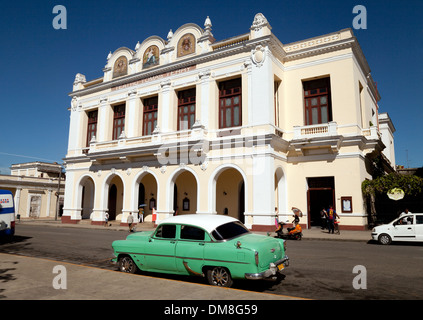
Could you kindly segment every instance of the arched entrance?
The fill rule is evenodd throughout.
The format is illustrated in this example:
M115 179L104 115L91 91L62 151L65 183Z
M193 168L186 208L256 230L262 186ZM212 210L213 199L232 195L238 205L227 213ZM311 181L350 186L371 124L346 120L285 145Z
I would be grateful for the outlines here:
M81 216L82 219L90 219L93 211L94 206L95 186L94 182L92 178L88 176L85 176L80 182L80 190L81 194L80 198Z
M143 217L142 221L152 222L152 216L153 208L157 209L158 197L157 191L158 187L156 179L151 173L145 173L140 176L137 180L135 189L139 189L136 193L136 209L138 212L141 205L143 209Z
M121 220L122 215L124 187L121 178L116 175L111 177L108 186L108 200L107 205L109 217L109 221L116 220Z
M188 170L182 169L175 173L171 180L169 188L169 204L171 204L173 212L178 215L185 214L196 214L198 209L198 187L197 180L193 173Z
M214 176L215 192L215 201L214 206L216 214L222 214L231 216L236 218L245 223L245 192L246 188L244 179L241 173L236 168L226 167L228 168L223 168Z

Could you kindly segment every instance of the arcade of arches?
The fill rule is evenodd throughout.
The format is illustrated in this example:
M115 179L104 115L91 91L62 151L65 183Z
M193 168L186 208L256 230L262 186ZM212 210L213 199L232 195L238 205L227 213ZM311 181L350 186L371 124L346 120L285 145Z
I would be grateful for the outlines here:
M116 220L125 226L127 217L130 211L138 218L141 211L143 216L141 221L154 222L158 219L153 213L159 214L165 212L169 215L194 214L222 214L234 217L246 223L247 191L247 182L241 169L234 166L223 166L214 171L211 176L200 176L193 170L189 168L179 168L169 175L166 187L158 184L164 184L163 180L159 180L156 172L148 170L140 174L131 180L125 180L126 177L119 172L110 173L103 181L95 180L95 176L87 175L80 179L78 186L78 207L80 205L81 219L91 219L93 224L102 224L107 211L110 221ZM283 176L282 170L276 170L275 175L275 196L279 199L279 186ZM129 207L124 204L130 203Z

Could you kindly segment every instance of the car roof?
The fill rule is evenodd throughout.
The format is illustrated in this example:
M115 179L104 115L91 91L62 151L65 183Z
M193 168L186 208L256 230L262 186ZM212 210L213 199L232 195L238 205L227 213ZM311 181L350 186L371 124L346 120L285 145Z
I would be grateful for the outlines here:
M186 224L200 227L210 233L219 226L226 223L239 221L239 220L229 216L222 215L200 214L188 214L186 215L180 215L171 217L164 220L160 224L168 223L181 224Z

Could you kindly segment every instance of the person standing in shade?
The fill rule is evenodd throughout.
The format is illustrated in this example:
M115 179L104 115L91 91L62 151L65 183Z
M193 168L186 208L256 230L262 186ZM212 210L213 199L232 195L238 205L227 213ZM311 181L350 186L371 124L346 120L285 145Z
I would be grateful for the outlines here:
M142 204L144 205L139 205L138 220L139 224L140 223L144 222L144 206L146 205Z
M321 222L321 229L323 230L327 228L327 213L325 209L323 207L321 211L320 210Z

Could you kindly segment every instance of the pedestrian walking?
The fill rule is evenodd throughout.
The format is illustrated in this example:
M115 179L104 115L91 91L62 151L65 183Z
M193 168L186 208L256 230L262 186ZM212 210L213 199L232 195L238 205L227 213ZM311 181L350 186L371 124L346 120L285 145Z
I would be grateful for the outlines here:
M106 211L105 217L105 221L104 226L107 227L108 223L109 215Z
M134 219L132 215L132 212L129 212L129 214L127 218L128 225L129 229L129 232L133 232L133 229L132 231Z
M327 221L329 232L330 234L332 231L332 235L334 233L335 223L336 218L339 217L335 210L334 211L332 204L327 211Z

